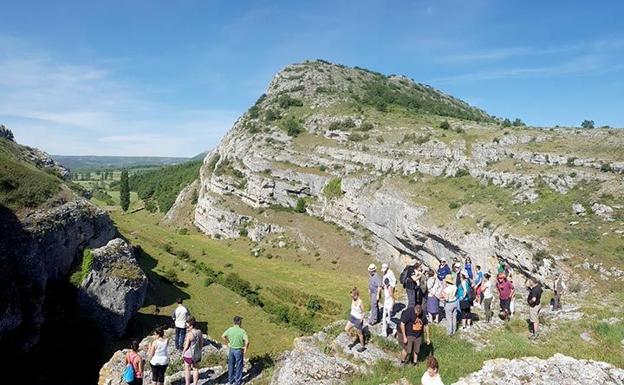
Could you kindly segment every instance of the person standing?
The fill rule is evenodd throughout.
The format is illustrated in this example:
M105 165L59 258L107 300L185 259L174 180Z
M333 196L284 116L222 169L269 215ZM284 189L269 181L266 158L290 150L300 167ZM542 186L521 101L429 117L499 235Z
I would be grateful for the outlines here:
M490 323L492 316L491 305L493 298L493 293L492 288L491 277L490 273L486 273L482 282L483 305L484 309L486 322Z
M182 298L176 298L177 306L174 312L172 317L174 321L175 329L175 346L177 350L182 350L186 335L187 321L190 315L188 309L181 303L183 302Z
M384 275L383 287L384 299L383 305L382 326L382 331L387 337L388 333L388 326L393 330L393 334L396 333L396 328L391 326L391 318L392 318L395 301L394 296L394 288L391 284L390 278Z
M160 327L154 331L154 339L150 345L148 351L148 357L152 371L152 382L156 385L164 385L164 380L167 367L169 362L168 345L168 339L164 337L164 329Z
M474 278L474 268L471 259L471 257L467 256L465 260L464 266L463 269L467 272L467 276L470 281L472 281Z
M402 313L400 325L403 349L402 354L402 364L405 364L410 360L410 354L414 364L416 364L418 360L418 356L422 342L422 338L424 333L426 343L430 344L428 325L427 318L424 313L421 305L417 304L414 308L408 308Z
M139 353L139 344L137 340L132 340L130 344L130 351L126 354L125 359L126 365L131 365L134 372L134 379L127 384L130 385L143 385L143 359Z
M457 326L456 322L457 306L457 286L455 285L453 277L448 274L445 280L447 287L443 290L442 295L445 301L445 315L447 323L447 334L450 335L455 334Z
M511 301L515 293L515 290L513 284L507 278L504 273L499 273L497 276L497 282L496 287L499 295L500 305L501 310L504 320L509 320L511 313L510 307Z
M426 370L423 375L421 381L421 385L444 385L439 374L439 364L437 360L434 356L429 356L426 361Z
M377 273L375 264L370 264L368 268L369 276L368 288L370 297L371 305L371 309L369 317L369 325L376 325L379 321L379 301L381 297L382 291L382 282L380 277Z
M414 307L416 303L417 280L415 279L416 271L414 264L416 260L411 258L405 254L406 265L400 276L400 281L406 291L408 302L407 307Z
M348 346L350 350L351 349L356 346L359 340L361 346L357 350L358 352L362 352L366 349L365 346L365 342L363 333L364 321L364 310L361 298L360 297L359 291L355 286L351 291L350 295L352 300L351 309L349 319L345 327L345 331L348 335L350 333L351 329L355 328L357 333L355 340Z
M553 287L554 293L552 310L554 311L561 310L561 298L564 293L567 289L564 281L562 275L558 273L554 282Z
M196 319L192 316L187 319L187 333L184 341L182 358L183 358L185 373L185 384L190 385L191 370L193 374L193 384L198 385L199 377L199 371L198 364L200 363L201 359L203 343L203 336L201 331L196 328Z
M539 329L539 316L541 308L541 298L543 291L540 284L533 279L528 280L529 293L527 301L529 306L529 320L532 325L532 334L531 338L535 339L538 337Z
M242 318L236 315L233 319L233 326L227 329L222 335L222 337L229 349L228 358L228 384L235 385L241 385L243 376L244 356L247 352L249 347L249 339L247 333L242 327Z
M484 276L480 265L476 265L476 276L473 287L474 287L475 297L475 301L476 305L480 308L482 308L482 302L483 298L482 289L482 285Z
M429 277L427 280L427 289L428 295L427 302L427 312L429 316L432 323L437 323L438 321L440 306L438 295L439 295L440 287L441 284L432 270L429 270Z
M389 266L387 263L383 263L381 268L383 276L381 281L385 281L387 277L391 285L394 289L396 287L397 281L396 277L394 273L390 268L389 270Z
M451 270L447 263L446 258L445 260L444 258L440 260L440 262L439 266L437 270L437 277L440 282L444 281L445 277L450 274L451 274Z
M472 324L471 307L471 287L467 272L463 270L461 274L461 279L460 286L457 291L457 296L460 309L461 319L462 325L462 329L470 328Z

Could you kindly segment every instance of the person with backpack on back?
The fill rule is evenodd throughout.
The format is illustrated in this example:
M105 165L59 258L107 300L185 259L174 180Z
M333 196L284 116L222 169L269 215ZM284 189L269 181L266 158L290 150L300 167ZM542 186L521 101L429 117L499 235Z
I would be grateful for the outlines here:
M465 270L461 272L461 278L460 285L457 290L457 295L459 303L460 310L462 323L462 329L470 328L472 323L471 308L472 299L471 298L471 287L467 272Z
M417 294L416 296L417 285L416 270L415 266L416 260L404 254L404 258L406 265L399 278L400 282L403 286L405 288L408 299L407 308L414 307L416 304Z
M177 350L182 350L186 335L186 331L187 325L186 323L190 316L190 312L188 310L182 303L183 302L182 298L177 298L176 302L177 306L174 311L172 317L174 321L175 329L175 346Z
M203 334L196 326L196 322L195 318L191 316L187 321L187 331L183 347L183 352L182 357L184 362L185 376L185 384L190 385L191 370L193 373L193 384L198 385L199 377L199 370L198 365L201 361L203 342Z
M130 344L130 350L125 356L126 369L123 376L123 380L130 385L143 385L143 359L139 353L139 344L137 340L132 340Z

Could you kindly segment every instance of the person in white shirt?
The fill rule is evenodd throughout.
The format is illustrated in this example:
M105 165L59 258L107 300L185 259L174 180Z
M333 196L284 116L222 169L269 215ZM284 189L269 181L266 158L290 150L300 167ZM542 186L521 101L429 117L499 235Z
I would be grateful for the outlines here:
M388 328L392 329L393 336L396 332L396 327L391 320L393 313L394 306L395 302L394 295L394 288L391 284L390 279L384 275L383 283L383 287L384 301L383 305L382 326L382 330L387 337L388 333Z
M437 360L434 356L429 356L426 361L427 369L424 373L421 380L421 385L444 385L439 374L439 365Z
M486 322L490 323L492 316L491 305L493 297L492 284L491 280L491 276L489 272L484 275L484 278L481 285L482 289L483 299L483 306L485 314Z
M393 288L395 288L397 283L397 280L394 273L389 267L387 263L383 263L382 266L382 274L383 272L382 283L386 278L389 280L390 284Z
M345 327L345 332L349 335L352 329L356 329L356 338L352 343L348 345L348 349L352 349L357 345L359 340L361 346L357 350L358 352L362 352L366 350L363 332L364 326L364 309L362 301L360 297L359 291L355 286L351 291L351 297L352 301L349 319Z
M168 339L164 337L164 328L157 328L154 334L154 339L149 347L148 353L148 357L152 370L152 382L156 385L163 385L166 371L169 363L168 344Z
M191 314L186 307L182 305L182 299L178 298L176 302L178 304L174 312L172 317L174 321L175 329L175 345L177 349L181 351L183 347L184 342L186 335L186 322Z

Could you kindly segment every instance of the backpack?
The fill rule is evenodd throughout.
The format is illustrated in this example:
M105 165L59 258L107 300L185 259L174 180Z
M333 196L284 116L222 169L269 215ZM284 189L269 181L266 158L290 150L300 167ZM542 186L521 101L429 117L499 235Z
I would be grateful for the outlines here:
M122 375L122 380L127 383L132 383L135 379L135 372L134 367L132 361L133 361L135 357L133 355L133 359L127 361L130 361L127 365ZM129 354L125 357L128 358Z

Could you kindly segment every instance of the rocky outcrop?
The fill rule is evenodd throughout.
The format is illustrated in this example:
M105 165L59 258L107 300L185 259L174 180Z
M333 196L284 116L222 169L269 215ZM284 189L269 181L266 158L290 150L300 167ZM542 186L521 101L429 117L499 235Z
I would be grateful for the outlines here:
M510 359L495 359L486 362L483 368L479 371L459 380L453 385L500 385L521 384L544 385L557 385L561 384L572 385L600 384L607 385L624 385L624 370L615 367L607 363L588 360L579 360L556 353L553 357L546 360L533 357L509 360Z
M122 336L129 320L138 310L142 305L146 294L148 283L147 277L138 264L130 245L120 238L110 240L107 245L90 251L92 259L90 270L82 282L78 299L80 304L100 326L101 330L115 337Z
M227 355L227 349L204 334L204 345L202 349L202 362L206 362L210 364L200 364L200 380L198 385L211 384L216 383L217 379L226 371ZM125 368L125 356L128 350L126 349L116 351L108 361L102 367L99 374L98 385L125 385L126 383L122 381L122 375ZM184 377L182 357L179 351L175 349L174 338L176 331L172 328L165 331L165 337L169 340L168 347L168 351L170 359L169 368L164 382L168 385L180 385L184 384ZM155 336L148 336L141 341L139 345L139 354L146 359L148 349L150 344L153 340ZM144 379L151 378L151 369L149 364L145 365Z
M162 220L162 223L166 225L183 227L192 225L192 220L196 203L198 198L199 180L195 180L184 188L177 197L174 203Z
M8 209L0 207L1 220L0 251L3 261L2 273L11 279L4 280L0 286L4 286L1 297L5 299L0 302L0 338L9 338L19 348L27 348L37 342L39 334L38 330L45 318L42 308L49 282L65 279L84 249L103 246L116 235L116 230L108 215L103 211L82 198L75 197L72 201L50 208L32 211L24 218L19 218Z
M10 141L14 141L14 136L12 131L6 127L4 125L0 124L0 138L4 138Z
M344 331L336 334L336 330L342 330L345 323L339 321L327 327L322 331L310 336L295 339L293 350L285 353L278 359L275 371L271 381L271 385L301 385L308 384L335 385L344 383L352 375L358 373L367 373L375 363L382 360L397 361L395 355L378 347L372 342L367 344L367 349L361 353L349 348L351 339Z

